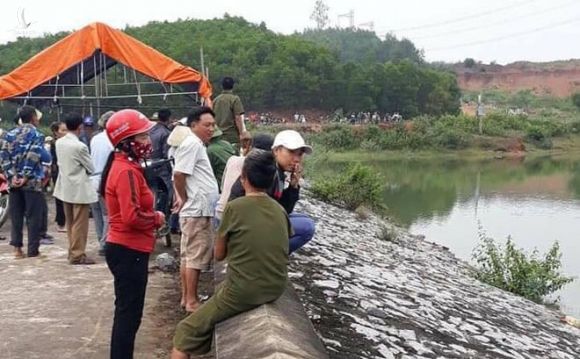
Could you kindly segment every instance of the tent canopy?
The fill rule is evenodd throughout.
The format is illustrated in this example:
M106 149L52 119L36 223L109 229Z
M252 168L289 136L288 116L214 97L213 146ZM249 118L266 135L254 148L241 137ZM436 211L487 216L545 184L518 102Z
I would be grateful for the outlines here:
M181 64L119 30L114 29L102 23L93 23L71 34L42 51L8 74L0 77L0 100L7 100L19 97L30 97L57 96L56 86L63 86L87 82L118 63L123 65L164 84L173 84L180 85L190 91L194 91L211 104L212 87L207 78L195 69Z

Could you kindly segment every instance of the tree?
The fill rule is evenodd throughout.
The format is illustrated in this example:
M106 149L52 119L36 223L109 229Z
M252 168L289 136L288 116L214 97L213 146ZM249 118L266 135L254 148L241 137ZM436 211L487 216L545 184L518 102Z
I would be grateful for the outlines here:
M472 68L474 67L476 63L474 59L472 58L466 58L463 63L466 68Z
M314 9L310 17L311 20L315 21L319 30L324 28L328 25L329 21L328 12L329 8L323 0L317 0L315 3Z

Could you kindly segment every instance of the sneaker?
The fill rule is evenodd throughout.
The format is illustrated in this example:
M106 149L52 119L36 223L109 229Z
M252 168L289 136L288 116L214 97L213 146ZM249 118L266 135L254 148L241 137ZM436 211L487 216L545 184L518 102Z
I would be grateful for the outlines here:
M27 254L27 257L30 258L36 258L40 259L45 258L47 257L39 252L36 253L32 254Z
M57 232L62 233L63 233L67 232L66 228L63 226L57 226Z
M21 248L19 247L15 247L14 251L14 255L15 259L21 259L25 258L24 254Z
M41 245L50 245L54 244L54 239L48 238L49 237L45 237L41 238L40 241L39 241Z
M46 233L42 235L41 238L53 240L55 239L54 236L53 236L49 234Z

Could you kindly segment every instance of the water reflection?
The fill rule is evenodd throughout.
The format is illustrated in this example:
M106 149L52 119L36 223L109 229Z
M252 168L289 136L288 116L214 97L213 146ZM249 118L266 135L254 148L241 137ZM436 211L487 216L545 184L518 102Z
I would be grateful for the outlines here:
M478 233L480 226L492 237L498 240L504 240L511 235L518 246L530 250L536 247L543 253L556 239L561 245L563 269L566 274L580 277L580 244L576 240L580 215L580 159L558 158L527 159L471 161L455 160L408 160L366 161L382 174L385 180L384 200L390 216L412 232L426 235L427 239L448 246L459 257L470 261L472 251L478 242ZM580 278L560 292L562 305L568 313L580 317ZM344 163L327 164L329 171L342 170Z

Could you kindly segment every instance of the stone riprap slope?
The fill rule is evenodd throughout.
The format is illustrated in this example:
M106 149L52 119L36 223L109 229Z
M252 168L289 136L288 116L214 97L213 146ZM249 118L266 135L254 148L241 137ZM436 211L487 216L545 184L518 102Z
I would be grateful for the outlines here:
M317 223L316 237L309 245L292 255L290 276L317 330L322 337L332 358L556 358L569 359L580 358L580 330L560 323L558 313L520 297L482 283L469 276L469 267L444 248L411 235L373 216L363 220L352 213L309 198L303 198L295 210L313 215ZM382 226L387 226L398 233L397 243L380 240Z

